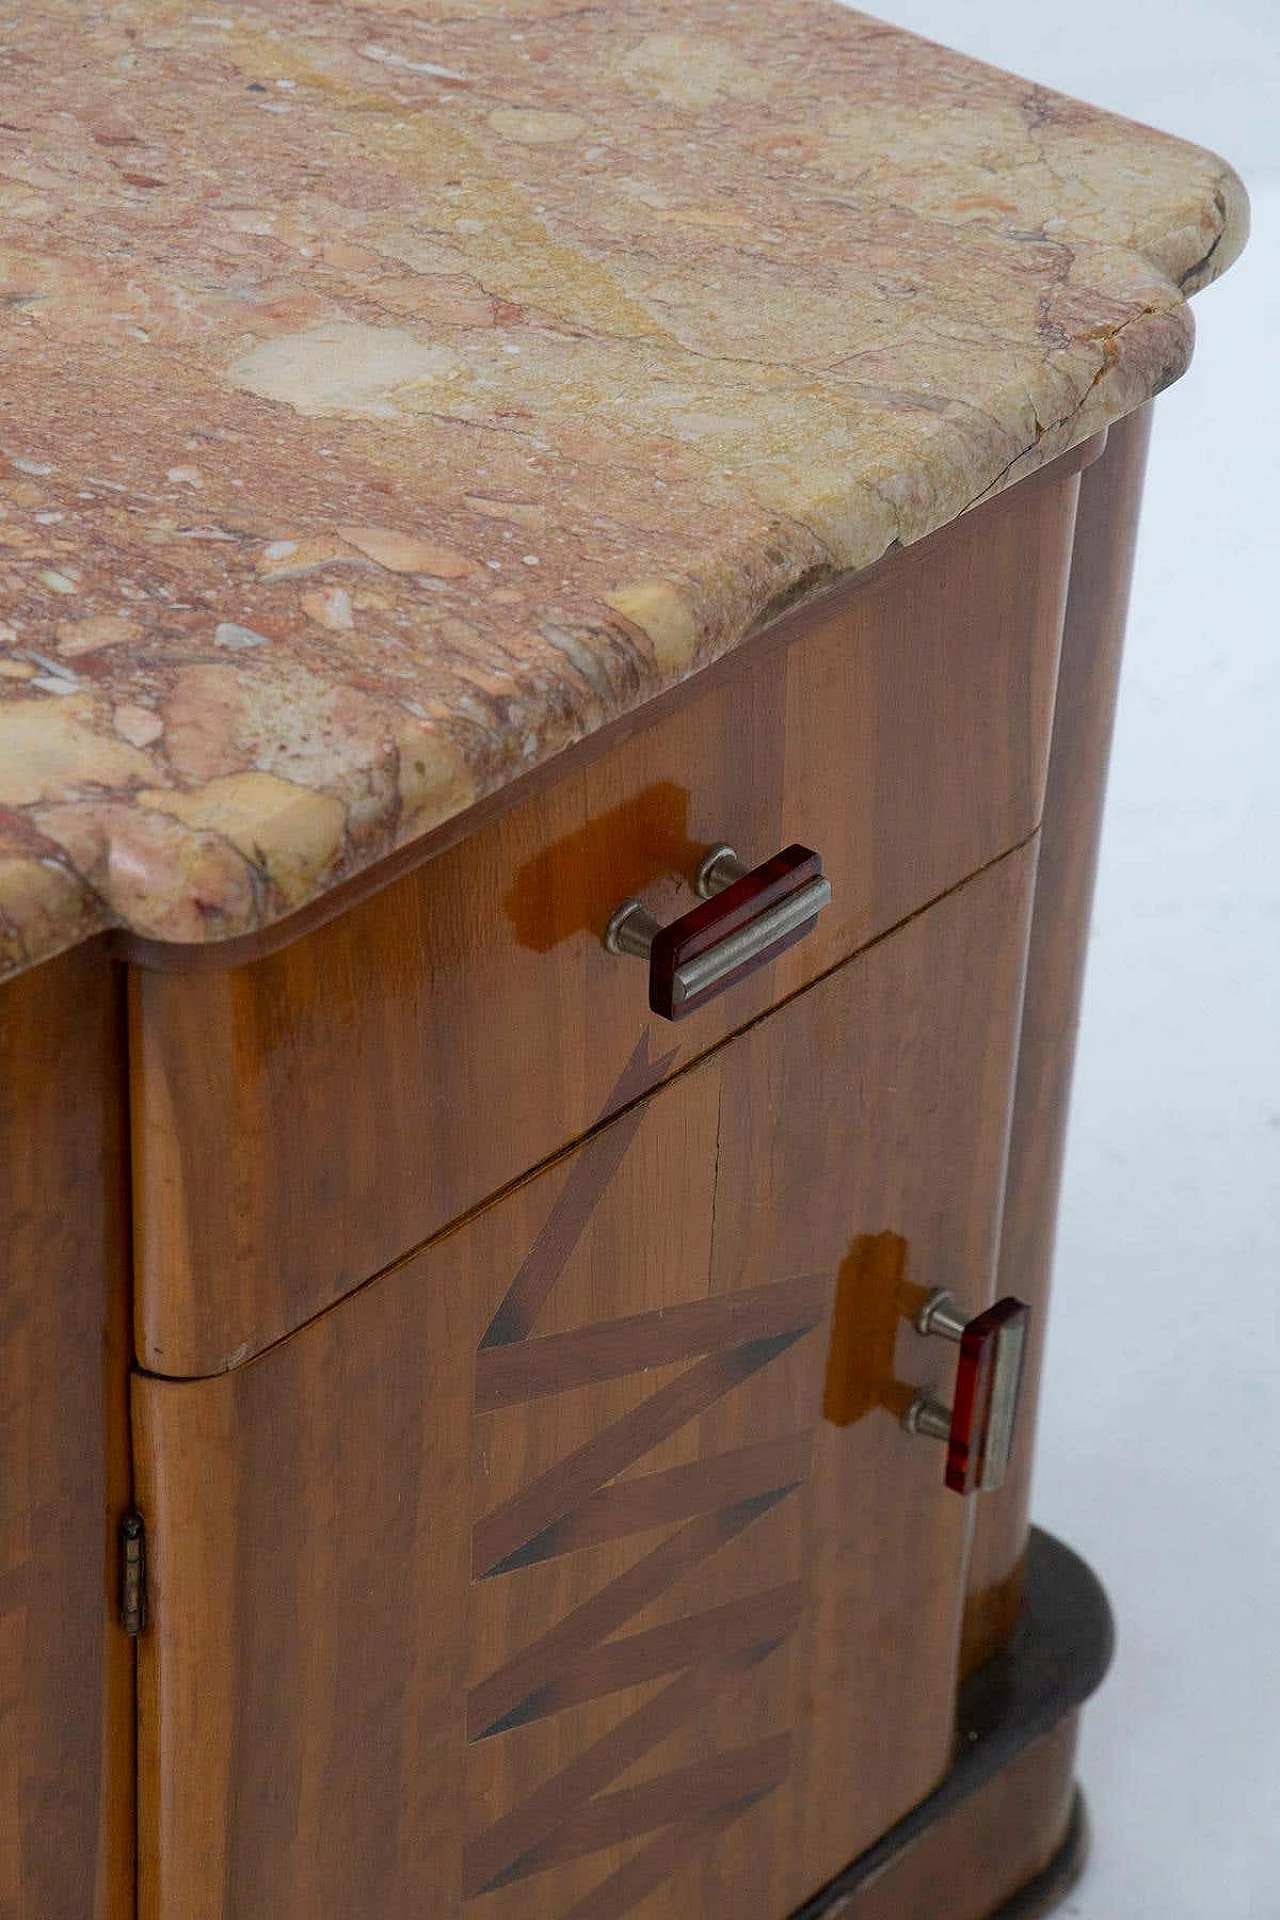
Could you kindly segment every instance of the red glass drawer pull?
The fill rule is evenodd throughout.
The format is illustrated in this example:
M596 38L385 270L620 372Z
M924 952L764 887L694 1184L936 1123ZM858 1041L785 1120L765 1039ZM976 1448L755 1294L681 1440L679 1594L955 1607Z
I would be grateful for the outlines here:
M611 918L603 940L608 951L647 959L649 966L649 1005L653 1012L671 1021L681 1019L803 938L814 926L818 912L831 902L832 891L817 853L796 844L748 871L730 846L714 847L699 865L695 885L704 902L663 928L637 898L624 901Z
M967 1321L950 1292L940 1289L931 1293L915 1323L919 1333L940 1335L961 1345L953 1406L949 1410L928 1393L917 1394L903 1420L906 1430L947 1441L946 1486L961 1494L997 1490L1003 1482L1012 1452L1024 1370L1029 1306L1009 1295L976 1317Z

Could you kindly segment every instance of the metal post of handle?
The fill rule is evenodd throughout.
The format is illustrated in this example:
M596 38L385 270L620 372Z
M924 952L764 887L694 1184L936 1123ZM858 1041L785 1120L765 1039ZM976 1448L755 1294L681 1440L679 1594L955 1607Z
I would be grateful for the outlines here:
M709 850L698 866L694 879L695 890L702 899L710 899L747 875L749 870L730 845L723 843Z
M660 924L638 899L630 898L622 903L610 918L604 937L604 945L610 953L649 959L654 938L661 929Z

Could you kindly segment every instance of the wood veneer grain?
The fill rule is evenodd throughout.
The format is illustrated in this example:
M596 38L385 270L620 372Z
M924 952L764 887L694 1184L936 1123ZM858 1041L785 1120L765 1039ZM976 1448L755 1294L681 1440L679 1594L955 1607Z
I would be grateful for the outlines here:
M797 621L789 644L743 648L735 672L617 747L285 951L224 972L183 976L134 970L131 988L138 1355L149 1369L175 1376L212 1374L262 1349L569 1141L1033 832L1041 805L1078 476L1070 474L993 499L927 557L907 557L833 616ZM692 904L690 879L702 851L726 838L752 863L797 840L821 852L836 895L809 938L675 1029L647 1013L643 968L605 953L599 937L615 904L638 892L665 922ZM648 1055L627 1073L639 1033L648 1032Z
M617 1920L642 1906L647 1920L789 1912L933 1786L950 1759L969 1512L943 1488L941 1449L903 1434L896 1416L937 1360L909 1324L902 1283L951 1285L975 1309L991 1296L1035 847L1012 854L616 1119L567 1155L254 1360L210 1381L135 1379L139 1498L150 1528L153 1612L140 1652L142 1920L310 1920L319 1912L426 1920ZM878 1270L898 1324L877 1396L840 1424L824 1417L834 1297L850 1248L887 1231L907 1252Z
M9 1920L122 1920L133 1914L133 1647L120 1630L116 1530L130 1500L127 1413L129 1351L123 977L96 941L20 976L0 990L0 1661L0 1912Z
M966 1671L990 1657L1011 1633L1017 1619L1027 1530L1037 1401L1049 1304L1055 1230L1104 796L1151 418L1150 405L1111 428L1105 455L1082 476L1036 890L1001 1246L1000 1291L1014 1293L1034 1304L1019 1442L1003 1489L979 1504L970 1569L965 1644Z

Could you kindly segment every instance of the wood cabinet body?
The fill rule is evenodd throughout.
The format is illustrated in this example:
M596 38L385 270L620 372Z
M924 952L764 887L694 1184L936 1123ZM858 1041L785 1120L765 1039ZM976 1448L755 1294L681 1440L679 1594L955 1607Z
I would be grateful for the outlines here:
M201 1383L140 1379L134 1391L140 1502L151 1527L155 1626L141 1644L143 1915L216 1915L473 1911L509 1920L529 1912L730 1917L752 1899L784 1916L932 1788L949 1763L967 1526L966 1507L944 1489L936 1451L904 1435L896 1416L936 1363L904 1315L928 1284L950 1284L976 1313L992 1285L1034 849L1022 849L597 1132L584 1146L247 1366Z
M5 1698L42 1737L0 1780L10 1834L0 1911L16 1916L223 1920L538 1918L542 1920L785 1920L951 1776L962 1677L1002 1653L1017 1623L1031 1431L1024 1424L1006 1492L968 1504L943 1489L941 1449L898 1424L917 1388L949 1389L953 1352L910 1325L928 1288L946 1286L974 1313L1002 1290L1044 1303L1078 977L1146 417L1138 416L828 599L788 615L719 666L438 839L427 861L273 942L176 966L174 953L89 948L3 990L14 1058L76 1009L77 1091L53 1116L43 1216L21 1167L2 1197L22 1270L5 1346L84 1380L78 1425L60 1408L59 1445L79 1517L57 1572L84 1643L33 1656L40 1486L6 1481ZM724 839L752 864L797 839L821 852L836 896L810 938L676 1027L647 1013L643 968L601 948L610 909L637 891L663 921L686 909L701 854ZM1044 1869L1068 1815L1074 1705L1007 1776L954 1803L924 1852L914 1844L831 1912L913 1915L953 1858L976 1916ZM109 1539L135 1496L148 1531L149 1623L135 1644L117 1626ZM81 1792L75 1852L45 1846L48 1786L78 1751L102 1753L98 1788ZM132 1435L126 1425L125 986L134 1217ZM5 1411L13 1458L37 1445L40 1393ZM131 1840L133 1646L138 1650L137 1858ZM49 1196L86 1195L72 1247Z

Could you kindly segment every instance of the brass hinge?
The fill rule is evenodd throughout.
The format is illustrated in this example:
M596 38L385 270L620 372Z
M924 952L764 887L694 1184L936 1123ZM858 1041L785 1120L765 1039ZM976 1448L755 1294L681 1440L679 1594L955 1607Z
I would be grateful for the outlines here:
M139 1636L147 1625L147 1588L145 1527L141 1516L135 1511L124 1517L121 1527L121 1545L122 1563L120 1620L125 1633L131 1637Z

